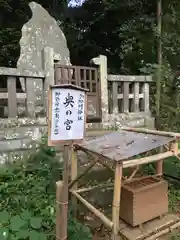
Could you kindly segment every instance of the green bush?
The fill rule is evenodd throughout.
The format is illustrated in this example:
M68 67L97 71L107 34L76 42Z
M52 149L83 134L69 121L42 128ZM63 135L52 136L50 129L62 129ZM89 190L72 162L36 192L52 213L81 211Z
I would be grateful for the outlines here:
M47 147L46 140L44 138L38 151L22 162L13 163L4 165L0 168L0 240L6 239L9 240L25 239L36 240L55 239L55 185L56 181L61 179L62 175L62 165L56 158L54 149ZM91 237L89 229L72 219L71 214L69 215L68 230L68 239L75 240L91 239Z

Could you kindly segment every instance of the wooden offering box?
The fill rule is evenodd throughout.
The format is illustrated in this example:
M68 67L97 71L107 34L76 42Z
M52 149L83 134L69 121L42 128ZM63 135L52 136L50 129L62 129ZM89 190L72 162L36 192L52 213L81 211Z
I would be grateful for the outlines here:
M122 186L121 197L120 217L129 224L134 227L142 224L157 217L167 213L168 211L168 183L165 181L152 176L143 177L138 179L132 180Z

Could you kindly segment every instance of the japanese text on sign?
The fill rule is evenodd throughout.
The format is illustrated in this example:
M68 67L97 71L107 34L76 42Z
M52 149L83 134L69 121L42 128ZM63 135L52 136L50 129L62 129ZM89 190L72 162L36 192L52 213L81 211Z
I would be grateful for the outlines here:
M51 141L65 140L82 139L83 139L84 135L84 131L85 111L85 92L80 90L64 88L52 88L52 107L51 130Z

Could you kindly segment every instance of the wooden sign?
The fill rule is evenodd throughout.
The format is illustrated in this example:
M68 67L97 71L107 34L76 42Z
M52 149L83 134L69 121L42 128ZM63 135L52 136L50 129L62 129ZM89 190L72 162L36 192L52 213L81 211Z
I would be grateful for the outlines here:
M86 98L86 94L87 90L70 84L64 84L60 85L55 85L50 87L48 97L48 105L49 109L48 120L48 145L51 146L56 145L60 142L73 141L82 141L84 137L85 133L86 112L86 108L87 103Z

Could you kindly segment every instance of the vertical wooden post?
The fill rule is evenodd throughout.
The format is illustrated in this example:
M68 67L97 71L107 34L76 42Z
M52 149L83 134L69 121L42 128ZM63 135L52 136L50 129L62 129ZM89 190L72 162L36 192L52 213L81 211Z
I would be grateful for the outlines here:
M126 113L130 112L129 111L129 82L124 82L123 85L123 111Z
M78 170L77 170L78 168L77 163L78 165L77 160L77 150L73 148L71 160L71 181L73 181L77 178ZM75 218L77 215L77 201L76 197L72 196L72 200L73 214ZM77 182L72 186L72 190L77 190L78 184L77 186Z
M171 143L171 147L170 148L172 152L174 152L175 155L179 154L178 153L178 141L175 141Z
M65 240L67 239L67 235L68 219L68 203L69 191L68 187L69 177L69 166L71 155L72 149L71 145L65 145L64 148L64 162L63 179L63 188L62 195L61 208L61 212L60 216L61 220L60 229L60 240Z
M16 118L17 114L17 106L16 89L16 77L8 77L7 82L8 98L8 117L12 118Z
M49 86L54 84L54 53L53 48L47 47L45 47L44 50L43 54L44 60L43 58L44 67L43 65L44 69L45 80L44 83L44 97L45 111L47 114L47 99L48 93L47 93Z
M112 215L113 228L112 233L112 240L119 240L119 227L120 209L120 205L121 189L122 171L122 163L117 162L116 164L115 173L114 191L113 198Z
M113 106L113 112L114 114L118 114L118 82L114 81L113 83L112 81L112 92Z
M164 175L163 174L163 160L161 160L157 162L156 165L156 174L160 176Z
M103 55L98 56L100 57L94 58L90 61L96 65L99 65L99 74L101 98L101 109L102 119L102 123L106 123L108 120L108 89L107 72L107 57Z
M32 78L26 78L25 85L26 83L26 108L27 116L31 118L35 118L35 107L37 95L36 97L35 93L35 82L36 80Z
M133 105L133 111L137 113L138 111L139 113L139 82L135 82L134 85L134 96L133 103L134 107Z
M61 214L61 207L62 199L63 185L63 181L59 181L57 182L56 183L56 240L62 239L61 238L61 227L60 227L62 223Z
M144 99L144 111L148 113L150 109L149 108L149 83L144 83L143 89Z

